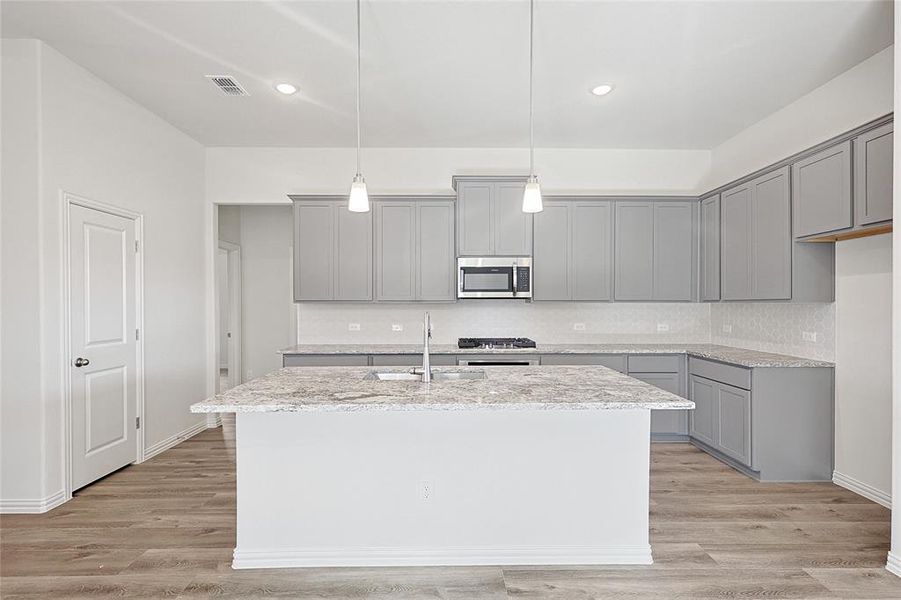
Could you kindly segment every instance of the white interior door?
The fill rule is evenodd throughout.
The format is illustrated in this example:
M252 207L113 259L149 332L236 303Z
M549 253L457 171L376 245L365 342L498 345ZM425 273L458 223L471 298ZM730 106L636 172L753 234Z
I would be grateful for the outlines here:
M77 489L137 459L136 428L137 379L136 374L136 224L133 220L73 204L70 208L69 254L70 258L70 309L71 433L72 488Z

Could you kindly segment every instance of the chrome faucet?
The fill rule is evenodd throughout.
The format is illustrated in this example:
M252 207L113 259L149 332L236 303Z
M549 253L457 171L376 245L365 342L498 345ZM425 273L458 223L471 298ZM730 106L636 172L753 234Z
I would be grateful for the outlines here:
M429 347L429 341L431 337L431 330L430 313L425 311L423 329L423 352L422 375L422 382L428 384L431 380L430 354Z

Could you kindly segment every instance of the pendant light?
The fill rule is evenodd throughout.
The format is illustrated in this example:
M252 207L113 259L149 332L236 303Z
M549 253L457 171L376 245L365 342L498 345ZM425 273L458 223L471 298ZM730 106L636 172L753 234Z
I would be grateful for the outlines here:
M537 213L543 211L543 205L540 187L534 168L534 119L533 96L533 81L534 61L533 57L534 37L534 0L530 0L530 27L529 50L529 95L530 147L530 174L524 190L523 197L522 211L526 213Z
M361 72L361 0L357 0L356 4L357 12L357 65L356 98L357 158L357 167L356 174L353 179L348 200L348 210L352 212L369 212L370 207L367 189L364 177L361 173L361 139L360 100L361 94L360 90Z

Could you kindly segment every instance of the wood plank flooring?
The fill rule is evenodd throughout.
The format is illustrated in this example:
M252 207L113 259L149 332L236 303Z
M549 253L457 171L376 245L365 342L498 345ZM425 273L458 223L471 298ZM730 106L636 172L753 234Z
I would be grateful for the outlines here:
M72 501L44 515L5 515L0 518L0 596L5 600L21 598L254 598L357 599L361 598L479 600L512 598L565 600L624 599L790 598L795 599L901 599L901 581L883 569L889 544L890 513L886 509L832 484L759 484L686 444L654 444L652 452L651 536L656 564L648 567L518 567L273 570L233 571L229 565L235 541L235 478L231 426L205 432L143 464L124 469L81 491Z

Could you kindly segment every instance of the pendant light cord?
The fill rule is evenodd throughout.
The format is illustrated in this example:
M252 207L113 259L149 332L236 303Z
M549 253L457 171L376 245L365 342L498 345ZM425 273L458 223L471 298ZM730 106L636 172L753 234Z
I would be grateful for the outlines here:
M361 176L361 120L360 116L361 92L360 93L361 85L361 0L357 0L357 63L356 110L357 132L357 176Z
M533 90L533 80L534 62L533 57L534 35L534 0L530 0L530 32L529 55L529 109L530 131L530 176L534 178L534 113Z

